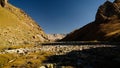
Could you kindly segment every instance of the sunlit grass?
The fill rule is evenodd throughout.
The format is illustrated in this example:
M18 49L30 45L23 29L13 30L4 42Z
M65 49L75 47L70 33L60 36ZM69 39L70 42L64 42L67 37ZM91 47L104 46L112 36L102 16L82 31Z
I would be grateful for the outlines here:
M12 53L12 54L7 53L5 54L0 54L0 68L7 68L16 67L21 68L19 67L33 68L37 68L42 65L42 63L45 59L46 61L47 56L49 56L53 54L50 52L38 51L34 51L36 52L29 52L28 54L24 55ZM14 46L16 47L12 46L10 47L12 48L18 48L25 47L23 48L29 47L32 45L27 45L29 46L24 47L26 46ZM3 47L0 48L2 49L6 49L6 47L1 48Z
M31 44L27 45L16 45L18 46L14 45L10 46L5 45L1 46L3 45L0 46L0 51L9 50L14 49L27 48L33 48L35 46L33 45L29 45Z
M14 27L15 23L19 23L19 21L15 15L11 13L7 10L4 8L0 7L0 26L5 27L3 26L13 25Z
M15 58L15 54L0 54L0 68L1 68L7 64L8 62L9 64L9 61Z
M116 30L116 31L111 32L106 35L106 36L110 36L114 35L118 33L120 33L120 30Z

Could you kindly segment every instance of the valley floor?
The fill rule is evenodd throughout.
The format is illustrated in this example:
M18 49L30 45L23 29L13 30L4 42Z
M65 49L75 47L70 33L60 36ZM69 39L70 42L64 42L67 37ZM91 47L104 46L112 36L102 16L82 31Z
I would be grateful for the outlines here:
M79 43L74 44L67 42L68 43L58 42L54 42L50 43L46 43L40 44L34 46L16 47L17 48L10 47L2 49L0 53L0 68L116 68L116 66L119 66L120 62L120 49L119 45L100 44L94 43L96 44L88 44L88 43L83 45L83 44L80 45L81 41L78 46L77 44Z

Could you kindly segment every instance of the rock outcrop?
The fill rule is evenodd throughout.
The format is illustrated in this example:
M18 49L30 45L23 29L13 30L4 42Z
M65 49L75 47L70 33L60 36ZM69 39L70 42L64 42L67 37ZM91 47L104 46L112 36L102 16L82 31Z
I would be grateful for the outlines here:
M0 0L0 6L1 4L0 9L0 39L1 37L0 41L0 45L18 45L29 44L33 44L37 42L43 42L47 40L47 36L37 23L29 16L22 10L8 3L7 4L7 0Z
M8 0L0 0L0 5L3 7L7 4Z
M118 41L120 40L119 36L120 38L120 0L116 0L113 2L107 1L102 5L100 6L96 14L96 18L95 21L88 24L83 27L72 32L66 36L63 40L66 41Z

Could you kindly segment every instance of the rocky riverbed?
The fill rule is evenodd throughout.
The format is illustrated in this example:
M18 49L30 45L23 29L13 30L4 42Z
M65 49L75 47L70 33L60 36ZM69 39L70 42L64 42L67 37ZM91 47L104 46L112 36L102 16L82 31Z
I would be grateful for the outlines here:
M5 54L9 53L20 54L24 56L25 56L31 53L32 51L32 53L41 52L50 52L53 54L51 55L46 57L47 59L41 62L43 63L41 64L40 68L42 67L49 68L57 68L61 67L66 68L107 68L111 67L113 68L118 65L119 65L120 61L120 54L119 56L120 48L118 46L114 45L109 45L99 44L97 45L38 45L31 48L27 48L11 49L7 49L3 51L0 52L1 54ZM104 66L105 65L107 66Z
M13 49L7 49L2 52L0 52L1 54L4 53L21 53L25 54L29 52L39 51L37 50L42 51L44 51L49 52L47 51L52 52L56 55L60 55L68 53L72 51L77 50L81 51L87 49L95 48L102 47L116 47L112 45L44 45L46 46L42 45L44 46L40 45L40 47L35 46L34 48L27 48Z
M119 52L120 54L120 48L119 46L111 45L81 45L67 46L63 45L65 46L55 45L57 46L44 46L46 51L46 48L48 52L49 51L54 52L54 55L48 57L48 60L44 61L44 63L51 64L55 64L52 66L57 66L52 68L58 68L59 66L63 66L63 68L115 68L120 67L119 65L120 63L120 57ZM72 66L70 67L65 67L67 66Z

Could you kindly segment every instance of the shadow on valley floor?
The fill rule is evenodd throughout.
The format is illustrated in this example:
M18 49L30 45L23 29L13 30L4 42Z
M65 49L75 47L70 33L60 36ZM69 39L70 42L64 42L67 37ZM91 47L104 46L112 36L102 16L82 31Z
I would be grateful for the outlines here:
M49 56L48 55L47 60L43 61L44 64L55 64L54 68L60 68L57 66L71 66L73 68L120 68L120 47L102 47L100 48L93 48L80 51L72 51L64 55L57 55Z
M52 46L59 45L120 45L120 42L93 42L89 41L91 42L87 41L68 41L66 42L51 42L41 43L41 45L45 45L43 46L48 45Z

